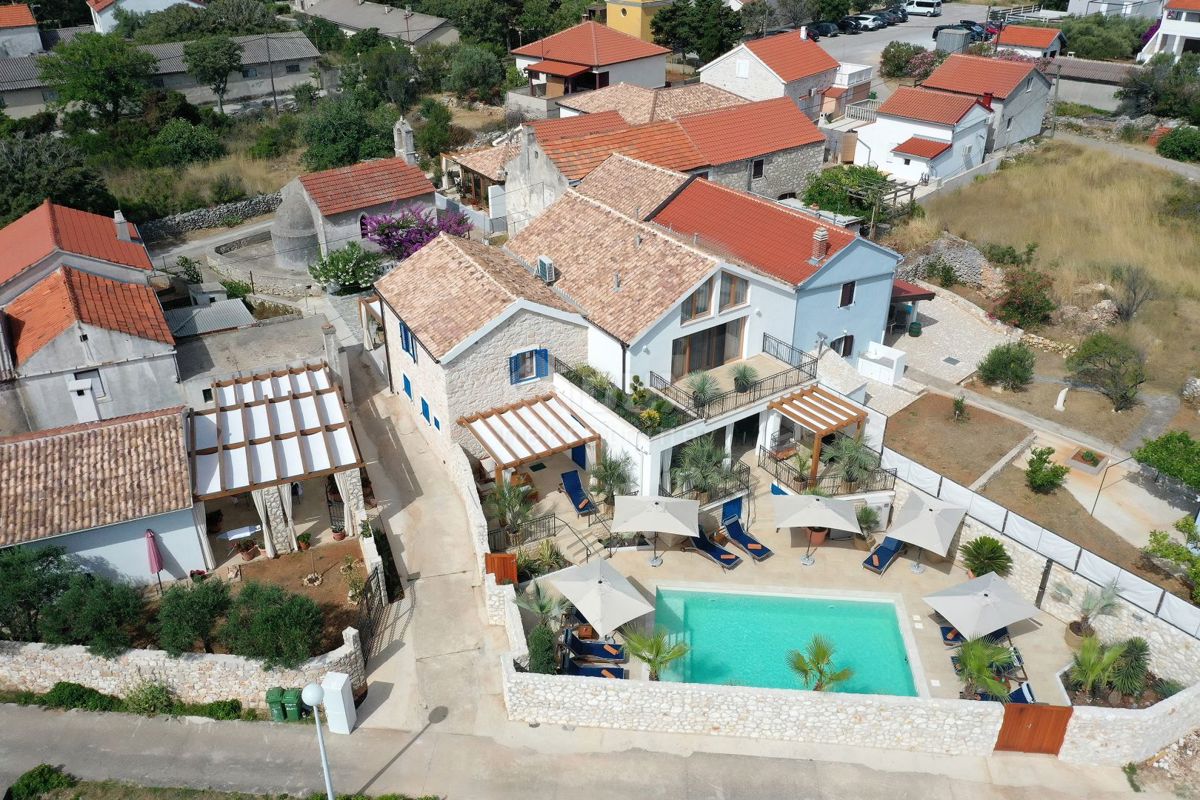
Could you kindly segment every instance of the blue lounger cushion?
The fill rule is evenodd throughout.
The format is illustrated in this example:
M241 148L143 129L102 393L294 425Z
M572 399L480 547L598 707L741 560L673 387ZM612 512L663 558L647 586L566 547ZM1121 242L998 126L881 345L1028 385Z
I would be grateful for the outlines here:
M903 547L903 543L888 536L863 562L863 567L878 574L883 574L891 565L895 561Z
M1028 682L1022 682L1018 688L1009 695L1009 701L1013 703L1027 704L1031 704L1036 702L1031 686Z
M998 643L1009 636L1009 633L1007 627L1004 627L985 635L984 638L994 643Z
M741 563L741 558L713 542L702 533L701 535L689 539L684 548L694 550L704 555L727 570L732 569Z
M944 645L951 647L961 645L966 638L952 626L940 626L940 631Z
M570 499L577 515L583 516L597 512L596 508L583 488L578 470L561 473L562 484L565 492Z
M567 674L591 677L597 677L613 679L627 679L628 671L621 667L603 664L589 664L572 660L567 662Z
M574 656L588 660L612 662L623 662L627 660L626 654L623 646L603 641L581 639L572 631L567 631L565 644Z
M773 555L772 551L743 529L740 519L732 518L723 521L724 528L729 539L754 560L761 561Z

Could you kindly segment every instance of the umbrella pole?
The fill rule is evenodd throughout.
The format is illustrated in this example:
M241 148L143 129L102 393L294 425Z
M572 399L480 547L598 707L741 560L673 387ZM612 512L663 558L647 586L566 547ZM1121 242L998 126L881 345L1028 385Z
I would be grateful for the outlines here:
M659 534L655 532L653 540L653 553L652 558L649 562L649 565L653 567L659 567L662 563L662 557L657 552L657 545Z
M918 556L915 562L910 567L910 571L915 574L920 574L925 571L925 567L921 562L924 550L923 548L918 548Z
M801 558L801 564L804 566L810 566L814 564L815 560L812 555L812 551L811 528L806 527L807 535L807 543L805 555Z
M161 572L155 574L156 575L160 597L163 595L163 591L161 579Z

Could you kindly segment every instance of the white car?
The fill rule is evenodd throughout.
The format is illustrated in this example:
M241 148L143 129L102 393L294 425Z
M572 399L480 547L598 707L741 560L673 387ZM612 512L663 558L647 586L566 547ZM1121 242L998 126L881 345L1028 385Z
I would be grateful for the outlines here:
M886 25L877 16L870 14L861 14L851 17L860 23L862 29L871 31L883 28Z

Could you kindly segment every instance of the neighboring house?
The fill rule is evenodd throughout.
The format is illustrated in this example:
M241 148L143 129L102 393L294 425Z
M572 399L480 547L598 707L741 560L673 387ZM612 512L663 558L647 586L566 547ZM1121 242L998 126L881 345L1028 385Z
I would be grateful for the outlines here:
M146 14L165 10L173 6L182 4L191 6L195 8L203 8L203 4L194 0L86 0L90 9L95 31L99 33L108 33L114 30L117 24L116 11L120 9L129 13Z
M402 42L412 47L435 43L448 45L459 42L459 31L445 18L414 12L410 8L388 5L360 0L291 0L291 6L296 11L314 18L322 19L337 25L347 37L368 29L375 29L386 38Z
M805 38L802 31L791 31L745 42L700 68L701 81L721 88L751 100L762 100L788 96L811 119L815 119L822 109L824 93L834 84L839 68L839 63L819 45Z
M499 145L487 146L444 154L442 158L443 170L443 188L448 188L457 182L459 201L485 212L489 218L505 217L504 186L507 176L505 165L520 153L520 141L511 139Z
M923 82L922 87L974 98L993 111L991 117L988 151L1004 148L1040 134L1050 99L1050 80L1034 63L956 54L951 56Z
M205 533L204 505L193 500L184 409L175 407L0 439L0 547L61 547L87 571L139 585L154 584L157 576L149 570L146 533L152 530L162 559L164 579L186 579L192 570L210 570L216 567Z
M512 50L518 70L528 74L530 83L525 92L532 97L557 98L579 91L601 88L622 82L650 88L664 87L666 80L666 58L670 50L592 21L588 21Z
M827 120L837 119L843 116L848 105L870 99L873 69L867 65L846 62L839 64L832 86L824 92L821 113Z
M577 93L558 101L560 118L615 110L631 126L655 121L672 120L682 116L745 104L748 100L718 87L702 83L695 83L666 88L652 89L625 83L621 83L593 91Z
M1058 85L1056 90L1059 101L1083 104L1106 111L1117 111L1122 100L1116 95L1122 88L1129 75L1140 68L1133 64L1080 59L1061 56L1047 69L1048 75L1053 76Z
M991 111L975 97L925 89L901 87L878 108L876 121L858 128L858 139L854 154L854 164L874 166L902 182L917 183L924 179L934 181L947 179L981 164L985 154Z
M790 100L780 98L636 126L630 126L588 136L547 139L542 128L526 126L521 153L506 165L505 201L507 205L509 230L516 233L611 154L619 153L672 170L702 175L729 187L775 198L802 195L810 177L822 168L825 137ZM567 125L611 115L618 118L614 111L543 123L558 130Z
M1176 61L1183 53L1200 53L1200 0L1167 0L1162 10L1162 15L1158 26L1137 57L1137 62L1144 62L1159 54L1170 54Z
M646 42L653 42L652 19L660 10L671 5L674 0L606 0L605 6L607 26L620 32L637 37Z
M155 292L147 285L117 281L62 266L6 305L0 313L0 342L11 354L11 378L16 389L14 399L19 402L30 431L70 424L112 418L178 403L179 381L174 342Z
M994 40L995 49L1010 51L1033 58L1053 58L1066 49L1067 42L1061 30L1056 28L1015 25L1006 25Z
M25 56L42 50L42 39L39 33L36 20L29 6L25 4L0 5L0 58L9 58Z
M1160 16L1162 8L1162 0L1069 0L1067 10L1069 16L1079 17L1095 14L1122 16L1128 17L1133 16L1154 19Z

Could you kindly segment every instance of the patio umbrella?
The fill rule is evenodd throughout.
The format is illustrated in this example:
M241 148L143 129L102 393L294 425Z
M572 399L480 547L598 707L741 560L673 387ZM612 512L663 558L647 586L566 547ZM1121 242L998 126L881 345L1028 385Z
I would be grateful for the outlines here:
M655 610L630 583L605 560L596 559L584 564L565 569L548 580L564 595L603 638L621 625Z
M969 639L989 634L1013 623L1036 616L1039 612L1038 608L1025 600L1002 578L994 573L989 573L922 598L957 629L964 637Z
M772 495L772 502L774 507L776 527L806 527L810 529L808 546L801 563L807 567L813 563L811 552L811 528L828 528L861 532L854 505L849 501L812 495Z
M654 532L654 552L650 562L654 567L662 564L657 552L658 533L665 533L688 537L698 537L698 520L699 502L694 500L649 496L617 496L615 500L614 518L610 528L612 532Z
M158 547L156 536L152 530L146 529L145 534L149 566L151 573L154 574L158 581L158 585L161 595L162 591L161 578L160 573L164 569L162 557Z
M897 513L892 529L886 534L891 538L911 544L942 556L946 555L962 521L966 514L965 509L929 502L917 493L912 491ZM911 570L918 573L924 570L918 557Z

